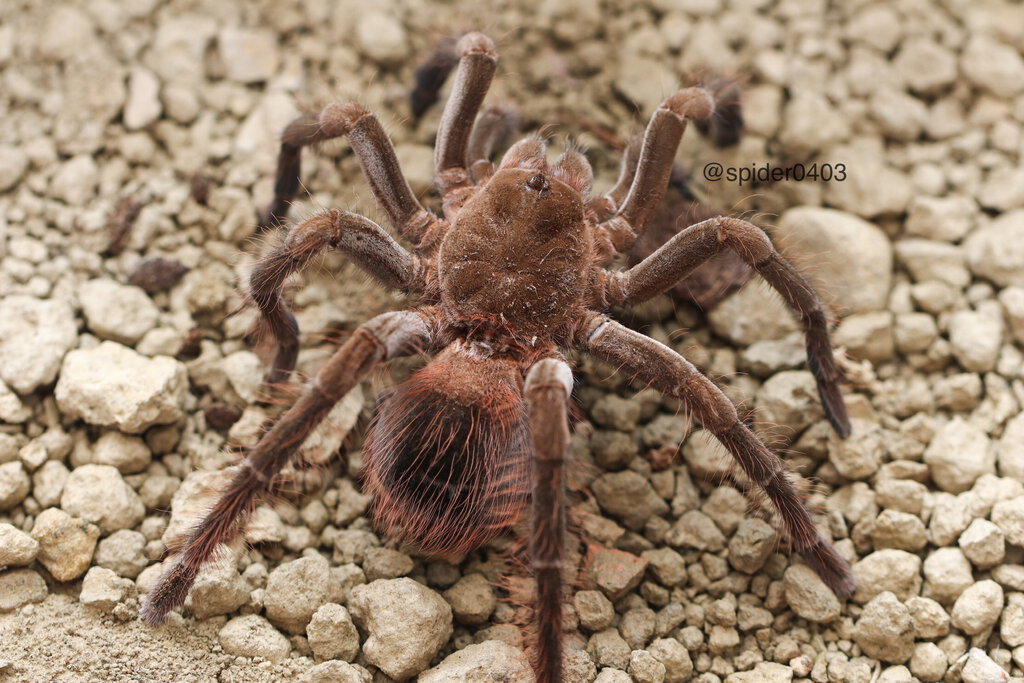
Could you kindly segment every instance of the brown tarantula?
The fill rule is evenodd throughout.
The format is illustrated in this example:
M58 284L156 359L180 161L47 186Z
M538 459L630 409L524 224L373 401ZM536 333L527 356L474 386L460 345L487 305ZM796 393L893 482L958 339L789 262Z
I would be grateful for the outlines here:
M249 292L279 347L267 379L280 382L295 368L298 328L280 293L287 278L325 248L338 249L384 285L420 296L414 308L380 315L358 327L315 377L310 388L255 446L210 511L190 530L141 611L146 622L157 623L183 601L199 570L221 545L235 539L259 498L334 404L382 362L423 351L437 356L382 400L364 446L366 490L375 496L374 515L379 526L428 554L465 553L529 516L529 568L536 583L531 649L538 682L561 681L563 592L567 582L565 484L572 371L559 348L574 348L604 360L676 398L728 449L746 476L764 491L785 525L792 546L837 594L848 595L855 589L849 565L818 532L782 461L740 419L734 406L711 380L671 349L610 319L601 310L645 301L665 291L703 262L726 248L734 251L784 297L800 316L806 332L808 360L830 423L844 437L850 429L829 338L825 311L817 295L757 226L734 218L714 217L684 229L649 257L623 272L605 268L640 237L662 198L686 121L709 118L715 106L711 94L700 88L684 89L668 97L653 115L634 163L627 163L616 186L604 196L590 198L592 171L583 154L571 148L550 164L541 137L527 137L510 148L497 168L488 160L503 117L489 109L473 124L496 68L495 46L486 36L472 32L459 41L456 79L436 137L435 168L444 219L422 208L402 174L393 147L377 119L358 103L331 103L316 117L302 117L286 128L281 148L275 197L267 220L281 221L297 189L301 147L346 134L376 198L399 234L414 246L409 252L370 219L338 210L328 210L290 228L282 244L253 270Z

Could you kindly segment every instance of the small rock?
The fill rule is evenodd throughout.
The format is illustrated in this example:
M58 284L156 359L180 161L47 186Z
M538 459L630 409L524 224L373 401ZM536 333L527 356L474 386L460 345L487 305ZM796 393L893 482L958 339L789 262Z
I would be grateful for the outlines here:
M657 549L646 550L641 554L642 558L648 561L650 571L662 586L669 588L684 584L687 578L686 565L685 559L678 553L670 548L655 548Z
M61 461L49 460L32 474L32 492L33 496L42 508L57 507L65 484L70 473L66 466Z
M656 613L647 606L630 608L622 616L619 622L618 629L624 640L635 650L643 648L653 635L656 628ZM734 610L735 606L733 604L733 620L735 619Z
M138 262L129 278L128 283L133 286L138 287L151 296L168 290L174 287L189 269L178 261L161 257L151 257Z
M779 295L762 282L751 280L735 293L727 297L706 315L713 331L718 335L741 347L746 346L758 341L781 339L799 330L792 314Z
M957 289L962 289L970 283L971 275L967 268L962 250L958 247L945 242L921 239L904 239L897 242L896 249L899 260L906 268L915 282L938 281L948 284Z
M638 585L648 565L647 560L627 552L603 547L593 544L589 544L584 562L583 572L587 583L601 589L613 602Z
M123 122L126 130L136 130L144 128L159 119L162 109L161 101L159 96L160 84L159 80L153 72L143 66L134 66L129 73L127 96L123 114Z
M97 336L127 345L133 345L155 326L159 317L159 310L146 293L140 288L128 285L123 285L110 279L95 279L82 284L79 293L79 298L89 327Z
M0 193L12 188L20 181L28 167L29 159L27 154L19 147L8 145L0 145Z
M378 579L392 579L407 575L413 568L414 564L412 559L407 555L398 551L387 548L370 548L365 551L363 566L367 581L374 581Z
M975 275L989 280L999 286L1024 286L1024 210L1015 210L1004 213L988 224L973 231L966 239L963 245L969 266Z
M973 83L999 97L1010 98L1024 90L1024 60L1017 49L999 42L984 34L978 34L969 39L961 55L960 66L964 74Z
M11 462L0 465L0 511L12 509L21 503L29 493L31 483L28 475L25 471L21 462Z
M627 667L631 650L627 642L622 638L617 629L609 628L603 631L595 633L589 639L587 645L587 652L599 667L612 667L623 670ZM628 674L625 680L629 681Z
M61 508L70 514L96 524L106 534L122 529L128 529L137 526L145 515L145 507L137 494L124 480L116 468L105 465L88 464L77 468L71 472L61 497Z
M384 66L393 66L402 62L408 53L409 45L404 28L398 19L382 12L370 10L358 18L356 25L356 40L364 54L374 61Z
M756 405L759 420L775 426L784 427L789 435L796 436L812 423L822 418L824 414L813 375L806 371L784 371L773 376L762 385L757 394Z
M932 94L951 84L956 80L958 74L955 54L950 50L927 37L912 37L903 42L893 62L893 66L914 93L926 95Z
M42 602L46 597L48 592L45 580L37 572L27 569L16 569L0 573L0 614L10 612L20 608L28 604Z
M249 351L242 350L230 354L223 359L222 368L232 388L246 404L255 403L261 396L261 391L263 387L263 364L257 355Z
M40 544L38 560L57 581L66 582L81 576L89 567L101 531L97 526L81 519L73 518L64 511L56 508L49 508L37 516L31 535Z
M971 648L961 673L963 683L1000 683L1010 678L1006 671L995 662L980 648Z
M474 573L463 577L443 594L452 609L455 619L459 623L469 625L478 625L486 622L496 607L497 601L489 582L483 574Z
M1007 596L1007 605L1002 612L999 629L1001 641L1009 647L1017 647L1024 644L1024 593L1011 592Z
M276 74L279 62L279 54L277 36L269 30L238 28L233 27L222 30L218 36L218 49L228 78L241 83L253 83L267 81Z
M853 638L868 656L887 662L899 664L909 660L913 653L914 643L914 630L909 611L892 592L883 591L866 604L854 628Z
M148 467L152 459L151 451L142 438L126 435L118 431L110 430L101 435L94 445L91 459L91 463L99 465L106 465L114 467L122 474L130 474L142 472Z
M960 536L958 544L966 557L979 569L988 569L1002 563L1005 556L1005 538L1003 533L997 525L985 519L975 519L964 533Z
M841 606L835 594L812 569L804 565L792 565L786 571L783 578L786 600L793 611L799 616L813 622L827 623L839 618Z
M596 479L591 486L598 503L604 511L620 519L623 524L634 531L642 530L649 519L666 514L669 510L668 505L654 490L647 478L630 469L618 472L606 473Z
M577 591L573 597L573 604L581 624L584 628L593 632L601 631L611 626L615 616L614 605L599 591L593 590Z
M926 682L936 682L941 680L948 668L948 661L944 652L936 644L928 642L915 644L914 652L909 663L910 672L919 679Z
M770 524L763 520L756 518L743 518L729 542L729 562L736 569L749 575L760 571L768 557L775 551L778 538L776 531Z
M993 580L982 580L965 589L956 600L950 613L952 625L970 635L975 635L983 632L993 627L998 620L1003 607L1004 595L1002 587Z
M782 252L791 258L802 256L803 270L835 301L835 305L847 314L863 313L885 309L891 283L893 255L890 241L879 228L856 216L836 210L813 207L798 207L785 211L772 235L777 244L782 245ZM809 255L815 255L813 261L805 258Z
M89 569L83 580L79 600L82 604L108 612L113 610L116 605L126 599L134 588L133 582L127 579L119 577L116 573L106 568L94 566Z
M423 670L449 639L452 632L452 614L450 606L436 593L409 578L378 580L368 584L354 587L350 593L349 608L355 620L368 634L362 648L367 662L379 668L391 678L403 679Z
M666 666L656 658L649 652L645 650L634 650L630 655L627 671L637 683L661 683L665 680L666 670Z
M328 603L323 605L315 612L306 628L309 645L317 662L332 659L339 659L350 663L359 652L359 636L346 607L333 603Z
M842 112L832 105L822 93L806 89L794 94L787 103L783 112L783 126L778 137L787 154L802 157L809 157L818 151L828 149L849 136L849 124Z
M949 633L949 616L939 603L934 600L925 597L915 596L906 601L914 626L916 639L932 639L942 637Z
M869 477L877 471L887 450L883 431L875 420L865 420L851 417L852 434L844 440L833 433L829 432L828 450L829 461L841 475L849 479L861 479Z
M336 660L330 660L319 664L307 671L299 680L303 683L370 683L372 677L367 670L360 666Z
M522 650L505 643L494 640L488 640L481 643L470 645L450 655L435 667L423 672L417 679L418 683L446 683L451 682L500 683L506 681L528 680L532 678L532 670L525 654Z
M39 543L29 535L9 524L0 523L0 567L21 566L27 566L35 560L39 552Z
M267 618L275 625L292 634L298 634L303 632L316 610L328 600L330 587L330 564L326 558L316 553L291 562L284 563L271 572L268 578L264 603Z
M1007 541L1018 546L1024 546L1024 495L1012 499L999 502L994 505L992 510L991 519L1002 531Z
M0 422L6 422L12 424L23 423L32 417L32 411L29 407L25 406L17 394L10 389L1 379L0 381Z
M850 355L856 358L869 360L876 364L891 360L894 354L895 348L893 317L890 312L879 311L852 315L844 319L833 335L833 343L837 346L845 347Z
M855 602L865 604L884 591L893 592L898 599L905 600L919 594L921 585L921 560L918 556L902 550L892 549L884 549L872 553L854 564L852 568L858 591L852 596Z
M927 543L924 523L915 515L895 510L885 510L876 518L872 538L873 542L876 549L893 548L915 552L924 548Z
M911 203L905 225L907 234L947 243L956 243L965 237L971 230L979 213L979 208L971 198L963 195L952 195L943 197L916 197Z
M595 403L590 412L595 422L603 426L625 432L630 432L635 428L640 417L641 409L640 402L623 398L613 394L605 394Z
M949 320L949 339L953 355L964 369L973 372L987 372L993 370L998 359L1003 335L1003 319L999 304L989 301L990 306L979 307L978 311L963 310L955 311Z
M940 429L925 451L923 460L928 466L932 478L941 489L953 493L959 493L970 489L977 478L986 473L995 473L995 462L994 451L987 436L981 429L957 416Z
M960 596L965 589L973 584L973 576L970 564L960 548L937 548L930 554L923 563L923 567L925 579L924 594L944 604L950 604Z
M73 312L66 302L56 299L42 300L20 295L8 295L0 303L0 379L20 394L30 394L41 386L51 383L56 377L64 356L77 343L77 326Z
M127 347L106 340L94 349L71 351L65 358L55 392L58 405L64 414L73 418L81 418L91 424L116 427L124 432L139 433L154 425L176 422L183 416L182 409L188 385L187 370L183 364L168 357L145 358Z
M54 198L60 200L73 207L81 207L93 199L96 189L99 176L99 170L91 155L85 154L78 154L60 165L50 182L49 194Z
M188 596L187 605L196 619L206 619L214 616L230 614L249 602L250 592L248 584L239 574L233 562L214 562L204 566L200 571Z
M791 667L773 662L760 662L750 671L733 673L726 677L725 683L790 683L793 678L793 671Z
M134 580L149 563L145 555L146 537L140 532L129 529L123 529L113 533L99 542L94 559L96 565L113 571L120 576Z
M227 654L244 657L262 657L274 663L279 663L287 658L291 650L291 646L287 638L273 627L263 616L253 614L234 618L227 622L217 634L221 646Z
M682 683L690 678L693 671L693 665L688 649L674 638L661 638L652 642L647 650L666 667L665 683Z
M665 537L666 542L673 546L690 548L714 552L720 552L725 546L725 537L711 518L699 510L689 510L682 515L667 533Z

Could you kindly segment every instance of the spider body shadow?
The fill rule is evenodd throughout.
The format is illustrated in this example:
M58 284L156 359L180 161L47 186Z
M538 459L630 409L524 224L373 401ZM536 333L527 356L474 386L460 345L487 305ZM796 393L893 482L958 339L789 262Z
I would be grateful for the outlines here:
M828 334L825 310L812 288L775 250L761 228L735 218L713 217L684 229L645 259L623 272L606 269L614 256L632 248L664 196L677 146L688 121L708 119L716 103L706 90L690 87L667 98L652 117L643 138L627 156L619 181L606 195L590 198L592 171L584 155L571 149L549 163L542 138L530 136L512 146L497 167L489 158L508 123L508 112L492 107L477 117L498 61L491 40L475 32L459 40L456 79L442 118L435 149L435 175L444 217L433 216L418 203L402 174L391 143L375 117L358 104L340 103L294 121L283 134L274 201L263 224L282 224L299 184L300 148L327 139L346 135L365 172L372 191L397 233L413 245L409 251L371 220L338 210L328 210L290 228L282 244L252 271L249 293L278 347L267 381L283 381L295 367L299 330L280 293L287 278L323 249L338 249L385 286L419 295L415 308L382 314L360 326L320 370L309 388L250 452L225 492L184 539L142 610L143 619L154 624L183 602L198 572L220 546L236 538L258 499L333 405L380 363L417 352L436 353L432 360L383 399L364 447L367 491L374 495L377 524L427 553L468 552L525 517L529 517L529 568L536 583L530 650L538 682L562 680L562 605L567 582L564 473L569 441L568 409L574 379L560 348L575 348L607 361L681 401L730 452L748 478L763 490L782 520L792 546L837 594L848 595L855 589L849 565L819 533L780 459L740 419L734 406L712 382L675 351L608 318L602 310L644 301L664 292L712 256L731 249L778 290L804 323L809 361L828 419L842 437L850 430Z

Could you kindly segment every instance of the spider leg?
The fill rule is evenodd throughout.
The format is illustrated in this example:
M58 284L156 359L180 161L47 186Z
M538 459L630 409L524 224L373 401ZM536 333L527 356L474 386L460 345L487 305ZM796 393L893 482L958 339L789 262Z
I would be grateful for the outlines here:
M188 533L174 562L165 570L156 586L148 595L140 616L150 624L159 624L169 611L182 604L199 571L219 547L234 540L242 529L248 516L255 507L258 496L268 490L275 476L294 455L305 440L339 400L344 396L377 364L407 354L431 343L433 324L428 312L400 311L383 314L360 326L346 343L338 349L316 376L309 389L259 442L239 468L233 479L204 517Z
M719 388L683 357L665 345L595 313L583 326L582 347L591 354L644 380L664 393L679 399L723 445L732 455L748 478L761 488L774 505L787 529L794 549L802 555L807 563L837 595L848 596L855 590L855 584L849 564L818 532L780 458L740 421L735 407Z
M628 191L614 215L597 226L596 245L601 261L607 264L614 255L629 250L659 207L670 177L676 151L688 120L706 119L714 111L714 101L711 94L700 88L688 88L679 91L665 100L653 115L645 131L635 174Z
M642 136L637 135L631 138L623 150L619 175L615 185L602 196L593 198L588 204L588 208L594 211L599 221L604 221L614 216L628 192L636 174L643 140Z
M345 135L360 162L372 192L398 234L417 245L429 228L435 224L437 219L424 209L413 193L400 167L393 145L375 115L359 104L348 102L336 102L326 106L318 116L308 114L301 116L287 126L282 137L275 187L275 196L259 227L265 228L283 224L300 183L301 148L310 145Z
M494 150L506 143L519 127L518 111L513 106L500 104L487 107L478 117L470 135L468 146L467 161L473 181L478 186L486 183L495 171L495 164L489 159Z
M446 38L440 42L434 53L416 69L414 76L415 84L409 95L410 110L414 118L418 120L439 98L440 91L451 72L458 63L458 55L455 51L455 40L451 38Z
M751 266L796 310L804 327L809 368L815 377L820 397L828 418L837 433L844 438L850 434L850 423L839 387L843 375L835 362L829 337L825 306L815 291L794 266L777 252L762 228L740 219L725 217L715 217L690 226L677 234L654 253L627 271L606 274L604 295L609 306L645 301L669 289L700 265L724 249L730 249Z
M474 188L467 165L469 141L476 117L496 70L497 56L492 40L480 33L468 33L460 39L456 49L460 56L459 64L452 92L444 108L435 144L435 182L442 199L444 216L452 216L471 195Z
M531 522L530 557L537 595L534 613L535 640L533 646L538 683L559 683L562 679L562 579L565 539L564 463L569 448L568 403L573 383L571 369L562 358L545 358L533 365L527 375L524 390L528 409L534 455Z
M281 293L284 284L291 275L304 267L313 256L326 249L338 249L370 275L389 288L405 291L422 292L426 269L420 257L408 252L374 222L364 217L335 209L318 214L291 228L279 247L255 266L250 277L249 295L260 311L262 323L277 342L277 352L265 379L269 384L284 381L295 366L299 348L298 326Z

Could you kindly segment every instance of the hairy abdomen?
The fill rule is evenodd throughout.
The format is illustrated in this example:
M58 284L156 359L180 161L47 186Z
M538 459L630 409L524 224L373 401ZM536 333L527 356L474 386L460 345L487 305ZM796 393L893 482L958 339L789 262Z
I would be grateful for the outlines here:
M430 554L467 553L518 521L529 495L530 443L519 369L513 360L475 353L469 344L459 343L448 349L399 386L380 405L364 447L366 490L375 496L373 512L377 524L389 534Z

